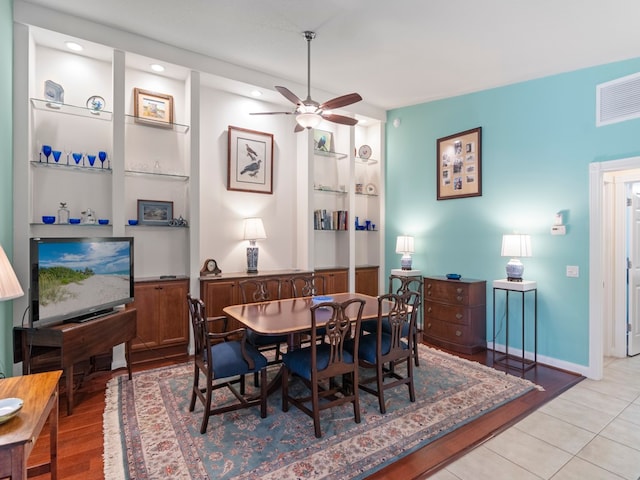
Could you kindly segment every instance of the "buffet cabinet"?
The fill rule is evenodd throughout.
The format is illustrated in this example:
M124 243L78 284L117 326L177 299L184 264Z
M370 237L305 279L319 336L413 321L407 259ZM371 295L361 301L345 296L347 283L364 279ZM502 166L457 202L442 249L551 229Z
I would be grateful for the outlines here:
M486 349L486 281L469 279L451 280L444 277L424 277L424 330L423 337L426 342L457 352L467 354L472 354Z
M137 312L137 336L132 342L131 355L133 363L142 363L162 358L178 357L188 354L189 334L189 317L187 299L189 288L189 281L187 277L160 279L136 280L134 288L134 301L128 308L135 308Z
M355 268L355 292L373 296L379 295L378 278L379 267L375 266L363 266ZM348 284L348 268L324 268L315 270L315 275L325 277L326 294L340 293L349 291Z

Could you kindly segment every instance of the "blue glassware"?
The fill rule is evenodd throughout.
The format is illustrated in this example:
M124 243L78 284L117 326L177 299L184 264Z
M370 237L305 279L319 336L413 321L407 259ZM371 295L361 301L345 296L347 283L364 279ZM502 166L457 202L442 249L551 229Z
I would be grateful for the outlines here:
M95 162L96 158L96 155L87 155L87 156L90 166L93 166Z
M82 153L72 153L72 156L77 166L79 163L83 156Z
M101 162L101 168L104 168L104 163L107 158L107 155L106 151L99 151L98 153L98 157Z
M42 148L42 152L46 157L46 162L49 163L49 156L51 155L52 151L52 147L48 145L43 145Z
M52 151L53 157L55 162L58 163L62 153L61 151Z

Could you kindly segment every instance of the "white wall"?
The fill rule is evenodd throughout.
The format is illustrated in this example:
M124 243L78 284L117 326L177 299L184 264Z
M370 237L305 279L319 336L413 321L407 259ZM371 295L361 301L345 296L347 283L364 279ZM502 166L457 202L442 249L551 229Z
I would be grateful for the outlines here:
M266 105L262 102L203 86L201 95L200 202L200 264L207 258L214 258L223 272L241 272L246 270L246 249L248 242L242 240L243 218L254 216L262 217L268 239L257 242L260 249L258 268L262 271L295 268L296 227L296 173L298 161L296 153L296 137L292 134L295 124L294 116L286 115L252 116L249 112L274 110L282 112L282 106ZM229 125L274 134L273 194L250 193L227 190L227 137Z

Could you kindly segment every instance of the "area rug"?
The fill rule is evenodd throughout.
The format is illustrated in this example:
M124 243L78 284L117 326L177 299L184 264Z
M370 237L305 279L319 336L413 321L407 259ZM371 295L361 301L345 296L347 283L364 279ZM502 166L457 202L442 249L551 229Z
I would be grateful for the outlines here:
M538 387L530 382L425 346L419 345L420 367L415 369L416 403L410 403L407 387L400 387L386 392L387 414L380 414L376 397L361 391L361 424L355 424L351 404L324 411L321 415L322 439L315 439L312 420L293 406L287 413L281 411L281 398L279 390L269 397L267 419L260 418L259 406L211 417L206 434L199 434L203 408L199 400L193 413L188 411L192 381L192 363L187 363L136 373L131 382L125 375L112 378L107 387L104 420L104 470L106 479L275 479L362 479L389 464L488 412ZM223 402L219 395L214 401Z

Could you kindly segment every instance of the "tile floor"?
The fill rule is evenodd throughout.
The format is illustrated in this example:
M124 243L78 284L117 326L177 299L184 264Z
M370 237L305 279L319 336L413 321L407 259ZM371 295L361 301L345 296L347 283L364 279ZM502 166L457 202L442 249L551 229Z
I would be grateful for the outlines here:
M606 359L603 381L595 381L586 379L554 399L509 429L487 441L443 470L429 477L436 480L537 480L541 479L564 480L640 480L640 356L622 359Z

